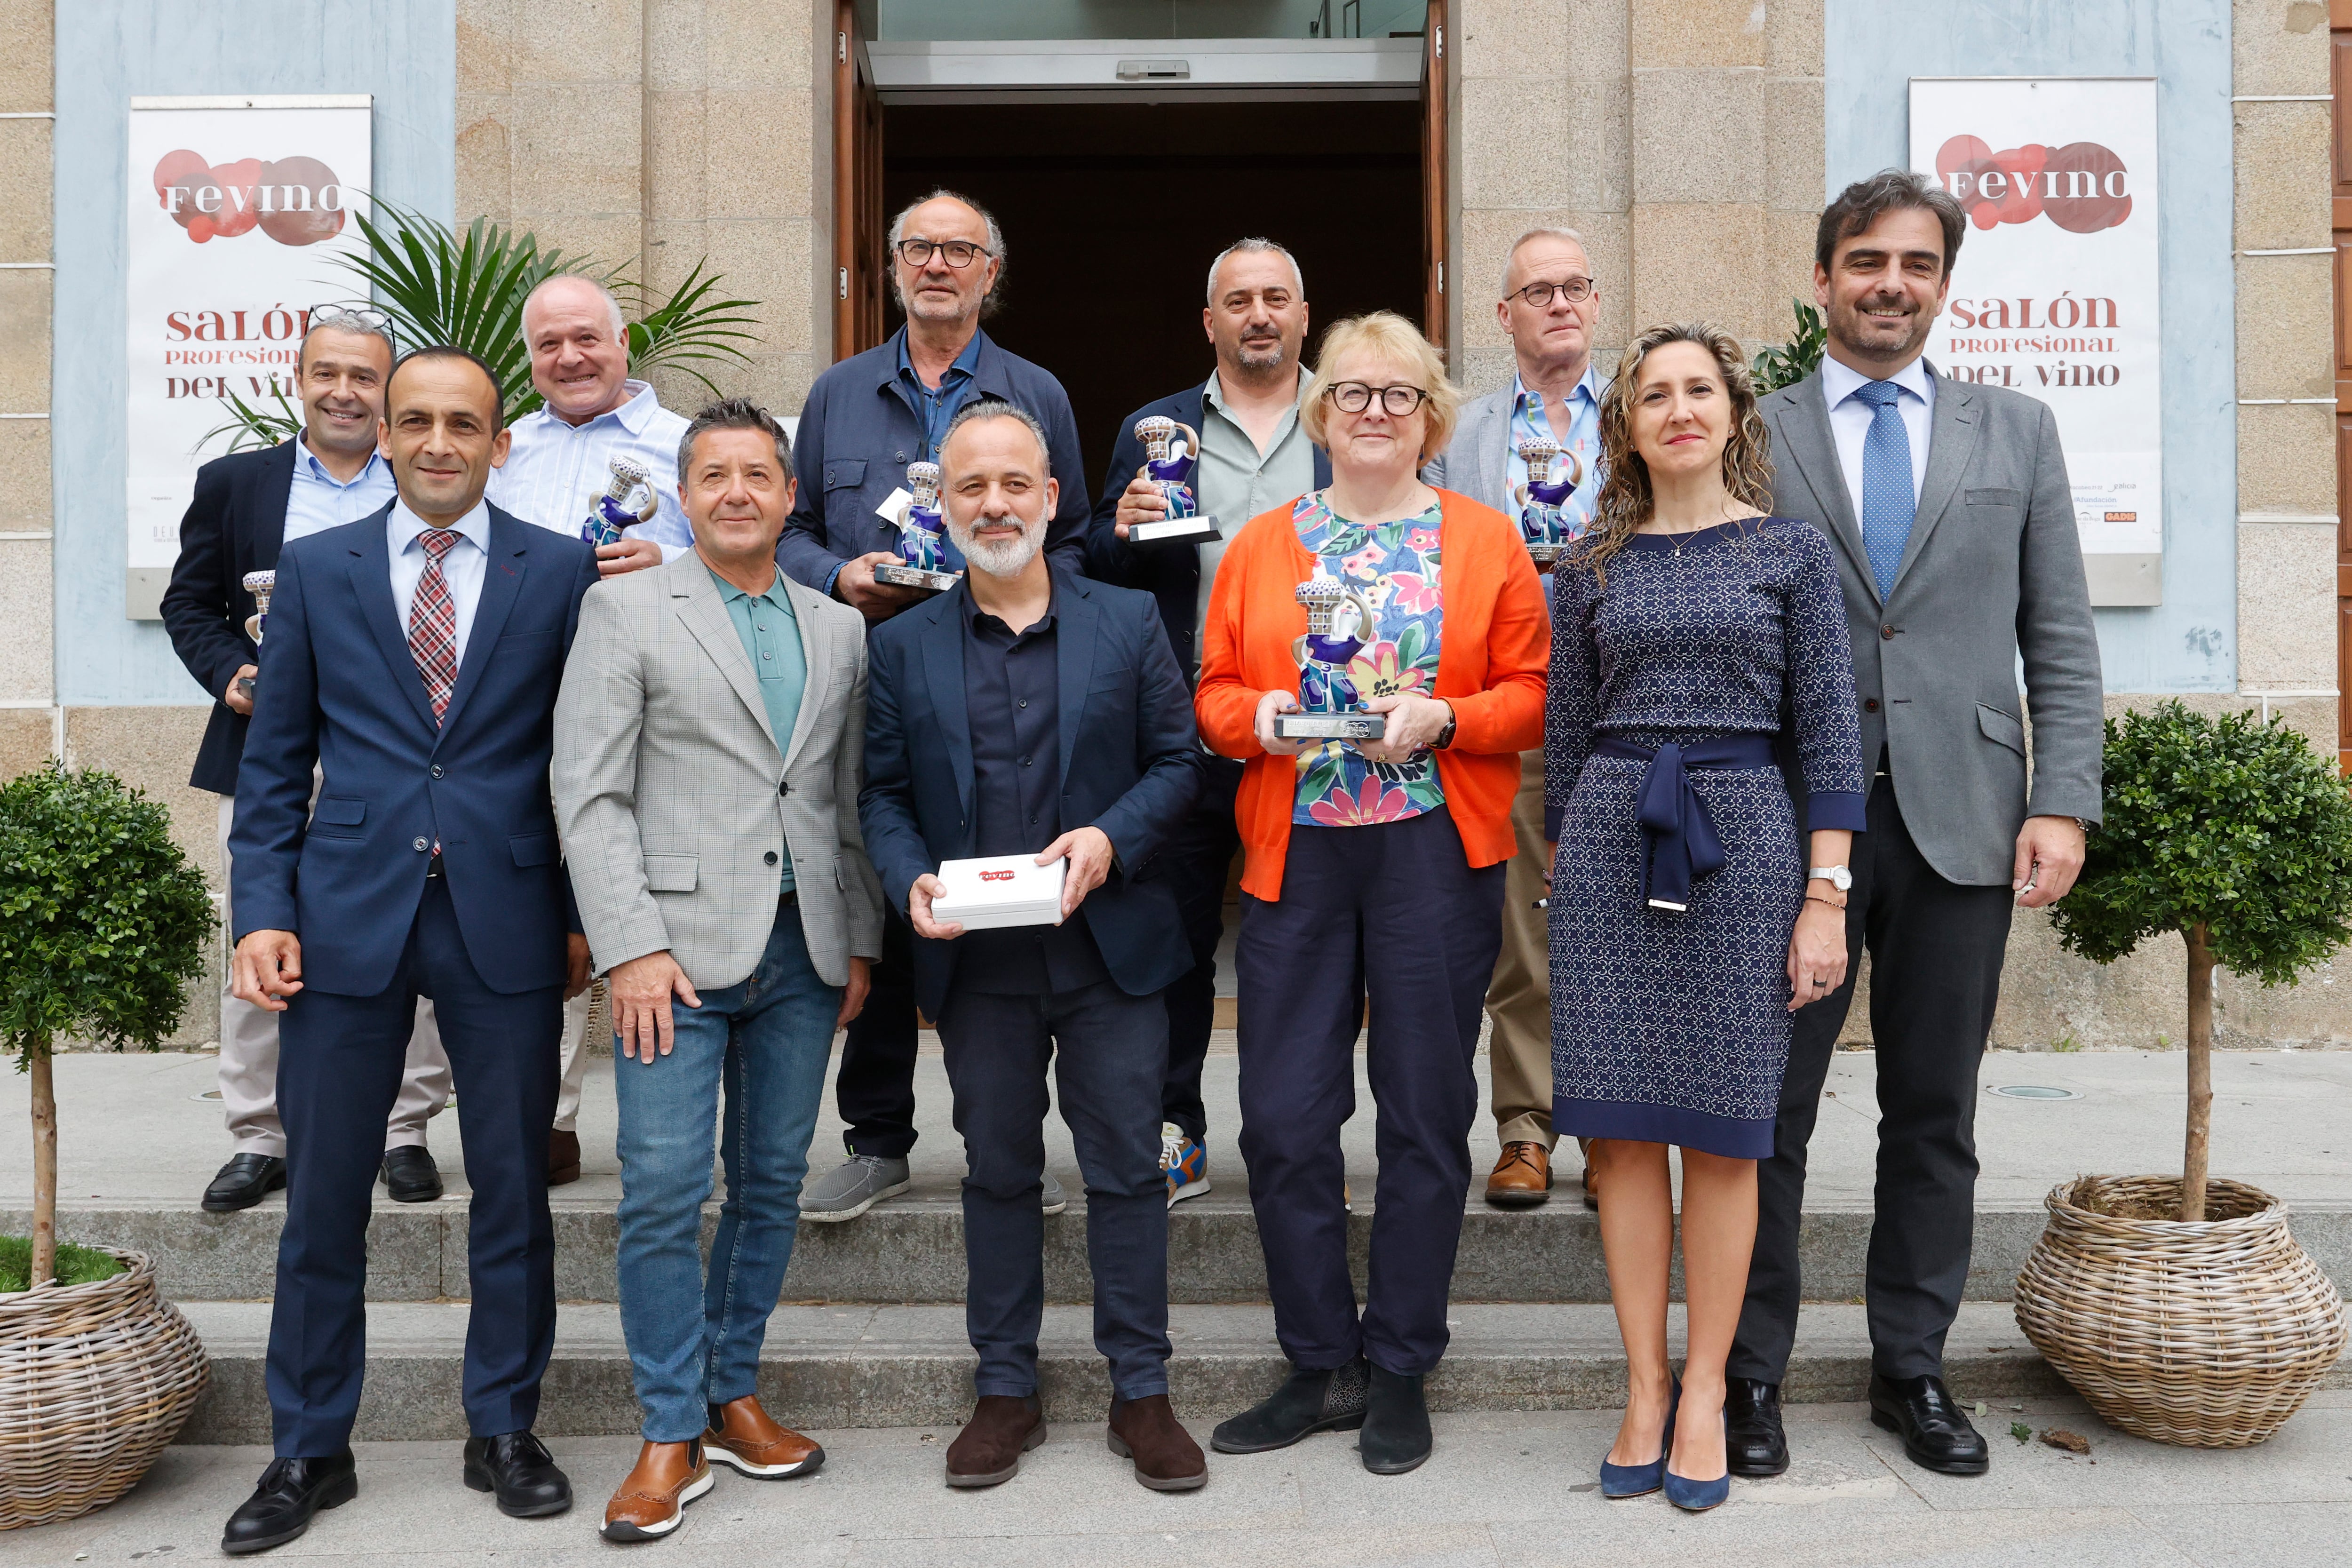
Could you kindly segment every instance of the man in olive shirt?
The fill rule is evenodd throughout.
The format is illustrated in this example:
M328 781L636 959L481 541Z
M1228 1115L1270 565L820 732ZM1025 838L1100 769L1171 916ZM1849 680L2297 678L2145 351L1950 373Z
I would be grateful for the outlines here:
M1197 683L1202 627L1224 543L1251 518L1329 483L1329 459L1309 440L1297 419L1297 398L1307 376L1300 363L1308 316L1301 272L1288 251L1272 241L1251 237L1225 249L1211 266L1202 322L1217 363L1206 382L1138 409L1122 423L1087 540L1088 575L1154 594L1173 650L1190 682ZM1195 967L1167 989L1171 1058L1163 1096L1162 1163L1169 1174L1169 1204L1208 1192L1201 1072L1213 1018L1217 952L1229 868L1239 846L1233 808L1243 765L1203 752L1203 787L1197 805L1160 852L1160 873L1176 892ZM1164 515L1165 498L1145 474L1138 421L1164 416L1199 432L1201 450L1191 480L1201 514L1217 519L1221 537L1201 543L1134 544L1130 528Z

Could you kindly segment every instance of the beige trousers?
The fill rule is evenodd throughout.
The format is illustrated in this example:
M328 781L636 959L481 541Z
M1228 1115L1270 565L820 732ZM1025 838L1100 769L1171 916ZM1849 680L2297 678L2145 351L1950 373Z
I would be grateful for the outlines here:
M561 1048L561 1080L553 1128L559 1131L576 1131L583 1084L589 1059L584 1049L592 997L595 989L593 984L565 1004L563 1031Z
M1485 1005L1493 1024L1490 1039L1491 1105L1499 1143L1541 1142L1549 1151L1557 1140L1551 1126L1553 1090L1548 927L1546 913L1530 906L1544 895L1544 755L1540 748L1521 754L1522 783L1511 811L1517 852L1507 864L1500 953Z

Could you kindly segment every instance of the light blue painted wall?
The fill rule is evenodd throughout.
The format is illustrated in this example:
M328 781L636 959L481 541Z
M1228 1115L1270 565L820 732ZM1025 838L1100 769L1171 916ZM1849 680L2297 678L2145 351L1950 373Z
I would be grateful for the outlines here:
M1908 158L1908 76L2042 75L2156 76L2158 84L2166 603L2158 607L2098 610L2105 682L2111 691L2231 691L2236 682L2236 481L2230 7L2226 0L1955 0L1947 4L1885 5L1879 0L1828 0L1826 11L1826 172L1829 190Z
M447 221L455 203L455 0L236 0L236 5L189 5L181 0L61 0L57 8L55 321L52 402L58 694L64 704L182 704L207 700L179 664L160 625L123 617L125 443L121 427L125 346L123 321L128 100L134 95L367 93L374 95L373 163L379 195Z

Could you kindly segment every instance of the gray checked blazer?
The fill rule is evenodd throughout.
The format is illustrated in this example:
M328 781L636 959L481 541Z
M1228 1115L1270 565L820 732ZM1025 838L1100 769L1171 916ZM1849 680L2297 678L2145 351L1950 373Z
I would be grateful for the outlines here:
M811 962L825 984L846 984L849 956L879 957L883 918L880 886L864 847L857 815L866 720L867 668L863 619L854 611L784 577L807 662L807 685L792 735L773 736L750 660L708 567L691 551L661 567L599 582L587 592L556 709L552 779L560 833L596 971L668 949L698 989L727 987L747 979L766 950L778 906L779 855L790 855Z
M1422 478L1432 487L1449 489L1493 508L1509 517L1517 516L1508 491L1509 427L1515 385L1507 382L1498 389L1465 402L1460 409L1455 428L1445 448L1425 466Z
M1775 513L1811 521L1832 541L1848 609L1865 764L1887 768L1909 837L1937 872L1955 884L2005 887L2011 879L2016 837L2027 815L2101 818L2103 728L2101 660L2055 416L2044 404L2012 391L1937 377L1928 458L1913 529L1890 595L1881 602L1831 430L1819 372L1759 400L1770 436ZM2018 679L2021 662L2033 733L2031 780Z

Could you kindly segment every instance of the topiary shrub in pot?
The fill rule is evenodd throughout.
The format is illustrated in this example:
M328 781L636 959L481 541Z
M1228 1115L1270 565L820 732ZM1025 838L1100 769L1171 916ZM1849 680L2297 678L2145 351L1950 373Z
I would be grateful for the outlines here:
M2051 1218L2018 1280L2014 1311L2024 1334L2111 1426L2154 1440L2201 1447L2242 1447L2264 1440L2292 1415L2342 1352L2347 1331L2342 1296L2288 1232L2285 1205L2250 1185L2209 1178L2214 966L2283 984L2352 938L2352 795L2334 768L2283 721L2259 722L2242 712L2210 721L2173 701L2106 725L2105 822L2091 834L2082 879L2053 915L2063 946L2097 963L2112 963L2158 933L2179 932L2187 945L2188 1108L2182 1176L2082 1176L2053 1190L2046 1201Z
M0 1530L71 1519L110 1501L137 1482L184 1421L209 1376L202 1347L184 1315L160 1297L148 1258L124 1251L58 1246L57 1119L50 1052L66 1035L152 1050L176 1028L215 919L203 879L172 838L165 811L105 772L71 772L55 763L0 786L0 1045L32 1079L34 1234L0 1242Z

